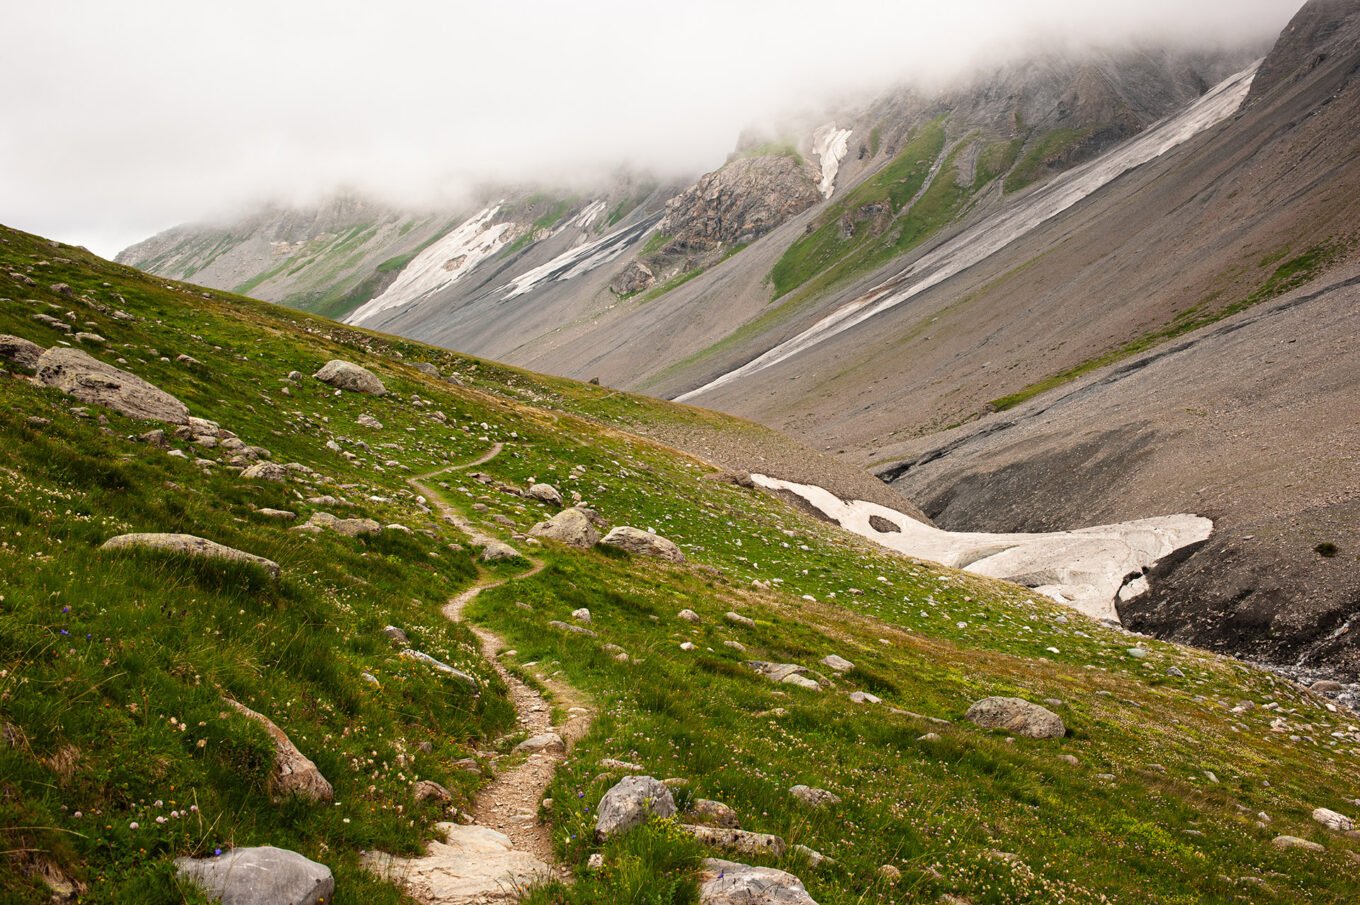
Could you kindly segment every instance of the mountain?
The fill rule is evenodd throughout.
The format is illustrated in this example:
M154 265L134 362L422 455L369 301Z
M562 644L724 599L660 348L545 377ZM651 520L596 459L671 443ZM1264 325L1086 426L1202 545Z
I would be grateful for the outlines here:
M0 227L0 783L0 897L7 902L506 902L527 882L526 903L719 903L731 888L781 889L790 902L848 905L871 898L987 902L1346 902L1357 898L1354 781L1360 754L1354 687L1306 689L1276 674L1210 653L1135 636L977 568L1020 550L1043 572L1080 571L1165 529L1143 526L1032 539L928 535L961 554L962 571L900 555L863 539L863 530L924 531L891 488L771 430L727 415L539 374L119 266L72 247ZM863 495L842 529L804 510Z

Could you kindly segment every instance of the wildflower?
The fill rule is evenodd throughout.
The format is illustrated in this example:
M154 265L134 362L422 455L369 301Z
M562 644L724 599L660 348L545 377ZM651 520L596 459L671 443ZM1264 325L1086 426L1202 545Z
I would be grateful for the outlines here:
M219 856L224 852L220 847L216 847L213 852L214 856Z
M129 830L139 830L139 822L133 821L129 823Z
M155 817L155 822L159 825L164 825L167 821L167 819L164 815Z
M77 819L81 819L83 815L82 812L78 810L74 812L73 817Z

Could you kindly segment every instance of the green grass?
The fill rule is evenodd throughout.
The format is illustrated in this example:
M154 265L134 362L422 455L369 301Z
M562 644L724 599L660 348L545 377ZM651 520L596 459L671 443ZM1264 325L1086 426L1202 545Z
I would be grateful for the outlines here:
M775 264L771 274L775 298L779 298L845 261L846 256L876 239L863 225L849 238L843 237L841 221L874 204L886 204L894 217L919 192L934 162L943 150L945 139L943 120L938 120L927 125L887 166L858 186L843 199L830 206L814 232L794 243Z
M1144 334L1116 348L1027 386L1016 392L991 401L989 405L993 410L1004 411L1089 373L1154 348L1168 341L1217 322L1263 302L1273 299L1309 282L1340 258L1344 251L1340 246L1325 244L1315 247L1279 265L1254 292L1236 302L1216 308L1208 308L1206 302L1184 310L1169 324ZM1264 267L1283 258L1285 253L1262 261Z
M1008 173L1004 182L1004 191L1009 194L1027 187L1044 177L1049 166L1090 135L1093 129L1057 129L1045 134L1031 144L1014 168Z
M554 780L545 812L560 856L579 872L575 885L543 888L531 903L693 902L699 847L659 823L598 847L590 840L605 756L638 762L654 775L688 780L677 798L717 797L737 809L744 826L812 846L838 862L815 869L791 855L774 863L798 873L821 905L966 897L975 902L1349 902L1360 890L1349 857L1357 842L1322 830L1308 816L1317 805L1345 811L1358 760L1355 725L1282 680L1211 655L1150 641L1146 660L1126 656L1127 638L1022 589L893 556L758 492L711 480L711 466L626 431L630 428L758 444L778 441L765 429L718 414L526 372L220 293L181 288L18 232L0 230L0 273L32 273L38 287L1 282L0 329L50 346L64 337L31 318L57 304L110 340L97 354L178 395L194 412L319 473L316 485L251 483L228 470L221 453L173 440L190 458L177 459L133 439L148 426L90 407L23 379L0 379L0 718L13 742L0 745L0 900L45 903L50 895L22 869L25 858L48 857L91 887L84 902L193 902L173 881L170 859L230 845L279 844L329 864L338 876L336 902L384 905L408 900L359 869L359 849L415 852L442 814L409 798L416 776L444 782L465 806L479 780L452 767L453 760L490 747L514 725L503 692L466 629L443 620L438 607L477 572L459 532L416 504L405 477L472 460L498 441L506 451L478 469L514 487L541 480L586 500L611 522L653 529L681 544L691 564L675 566L613 553L532 547L548 568L479 596L468 616L506 636L515 670L555 672L592 698L600 716ZM254 725L222 712L227 693L275 719L336 785L336 806L272 803L264 788L272 752ZM132 530L186 530L278 561L282 577L173 557L101 553L107 537ZM1072 732L1059 742L1008 741L960 720L969 702L989 693L1053 699ZM433 481L450 503L500 537L524 531L549 510L451 471ZM355 504L338 511L411 527L362 539L296 534L256 513L261 506L316 512L308 497L325 492ZM815 665L833 651L857 664L820 695L766 683L741 664L748 657ZM363 363L388 384L385 398L338 395L309 377L281 392L288 371L311 372L332 356ZM400 624L419 647L482 678L478 695L399 658L380 629ZM795 782L830 788L845 799L832 812L809 812L786 793ZM559 634L547 625L585 605L598 638ZM1269 839L1282 831L1323 841L1324 854L1274 850ZM879 709L852 707L843 693L864 687L885 698ZM453 387L407 366L427 360L464 381ZM885 862L904 872L891 890L876 875ZM755 629L724 623L728 609L754 617ZM583 863L600 849L607 867L589 873ZM603 644L624 646L631 662L617 663ZM698 626L674 619L682 607L702 615ZM59 281L75 287L76 299L43 288ZM386 425L378 432L356 424L366 412ZM204 363L193 370L174 361L183 352ZM189 817L154 819L196 804Z
M991 142L982 148L977 159L973 187L974 192L979 191L1011 170L1023 145L1023 140L1017 140Z

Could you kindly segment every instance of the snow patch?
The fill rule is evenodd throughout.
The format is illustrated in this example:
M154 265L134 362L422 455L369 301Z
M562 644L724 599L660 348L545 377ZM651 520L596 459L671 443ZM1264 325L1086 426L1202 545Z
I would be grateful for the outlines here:
M1158 157L1231 116L1246 98L1259 63L1224 81L1179 114L1166 119L1098 159L1059 176L1006 209L999 212L928 253L898 274L796 335L743 366L726 373L699 388L675 398L684 402L745 376L773 366L906 301L982 261L1068 209L1127 172Z
M817 129L813 135L813 152L819 160L822 175L819 188L825 199L829 199L835 191L835 182L841 162L847 153L852 130L846 129L837 129L833 121Z
M626 227L592 242L580 245L565 252L541 266L528 270L500 288L503 292L503 298L510 299L524 294L546 283L568 280L592 270L615 259L626 251L634 243L651 232L659 222L660 214L643 222Z
M577 227L584 230L591 228L605 211L607 207L607 202L603 200L597 200L589 204L566 224L567 227Z
M481 211L417 255L400 273L396 279L386 290L351 313L344 321L349 324L362 324L383 311L405 306L455 283L510 241L516 225L508 222L489 224L501 207L498 203Z
M792 492L844 528L899 553L977 574L1022 584L1094 618L1119 622L1116 602L1131 599L1149 588L1144 571L1177 549L1208 539L1213 529L1212 520L1194 515L1180 514L1062 532L1023 534L949 532L923 523L891 508L864 501L844 501L819 486L797 484L753 473L752 480L761 487ZM898 532L879 532L870 523L875 515L898 526Z

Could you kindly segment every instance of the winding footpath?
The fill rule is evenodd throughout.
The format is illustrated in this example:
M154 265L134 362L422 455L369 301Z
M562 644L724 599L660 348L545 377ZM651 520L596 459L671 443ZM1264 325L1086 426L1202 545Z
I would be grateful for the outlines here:
M582 694L554 677L537 677L559 707L565 711L565 722L554 727L551 704L532 686L510 673L500 662L504 640L484 628L467 625L478 640L483 656L505 683L517 714L518 726L532 741L523 759L497 776L479 792L470 810L472 825L439 824L447 839L430 843L425 855L414 859L374 854L369 863L377 872L401 883L413 897L429 905L492 905L516 901L526 887L550 878L569 879L565 869L553 867L552 831L537 819L538 808L557 768L572 745L586 733L595 714ZM472 468L492 460L505 448L499 442L477 460L410 478L407 482L439 512L442 519L467 535L473 547L499 541L467 520L426 483L441 474ZM520 553L531 564L528 570L505 581L481 577L474 585L451 599L442 610L447 618L462 623L464 609L484 591L539 574L546 566L542 560Z

